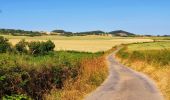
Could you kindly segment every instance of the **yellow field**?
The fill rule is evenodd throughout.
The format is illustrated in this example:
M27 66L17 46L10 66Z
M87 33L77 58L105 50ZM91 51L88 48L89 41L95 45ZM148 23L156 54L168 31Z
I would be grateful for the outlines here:
M13 45L15 44L22 39L26 39L26 41L45 41L50 39L51 40L56 44L56 46L55 50L70 50L85 51L90 52L105 51L111 48L116 45L123 44L138 42L147 42L152 41L152 39L146 38L140 38L124 37L120 37L102 36L75 36L71 37L59 36L42 36L34 37L16 36L3 36L7 38L8 38Z

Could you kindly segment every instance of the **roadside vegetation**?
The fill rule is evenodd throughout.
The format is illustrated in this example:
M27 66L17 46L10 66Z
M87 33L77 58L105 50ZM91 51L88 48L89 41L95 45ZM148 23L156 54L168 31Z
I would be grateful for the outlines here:
M5 100L9 100L9 99L13 100L17 99L18 100L32 100L30 99L39 100L45 99L48 100L79 100L83 98L87 94L93 90L102 83L107 76L107 67L105 61L104 52L90 53L86 52L66 51L54 51L55 44L51 40L45 41L35 41L27 42L24 40L22 40L13 46L6 38L0 36L0 99Z
M153 42L151 43L147 43L131 44L126 46L121 50L117 53L117 57L120 61L133 69L146 74L152 78L157 84L157 85L163 94L166 100L170 100L170 84L169 86L170 80L170 76L169 78L170 72L170 42Z

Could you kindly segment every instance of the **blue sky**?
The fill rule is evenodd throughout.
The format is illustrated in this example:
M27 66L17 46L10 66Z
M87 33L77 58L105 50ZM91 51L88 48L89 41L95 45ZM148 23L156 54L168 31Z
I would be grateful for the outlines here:
M75 32L95 30L111 31L114 30L124 30L140 34L170 34L170 0L0 0L0 28L12 28L16 29L35 30L50 31L56 29L62 29Z

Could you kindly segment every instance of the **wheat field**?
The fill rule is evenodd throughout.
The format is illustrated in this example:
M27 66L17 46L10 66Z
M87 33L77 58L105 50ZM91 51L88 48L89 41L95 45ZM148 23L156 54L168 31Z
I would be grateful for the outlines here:
M14 45L19 41L22 39L25 39L27 41L45 41L50 39L51 40L55 43L56 47L55 50L74 50L79 51L92 52L105 51L111 48L116 45L123 44L131 43L142 42L150 42L154 40L148 38L126 37L120 37L102 36L94 36L96 35L88 36L74 36L70 37L62 36L40 36L34 37L16 36L11 36L7 35L9 36L3 36L7 38L8 38L10 42Z

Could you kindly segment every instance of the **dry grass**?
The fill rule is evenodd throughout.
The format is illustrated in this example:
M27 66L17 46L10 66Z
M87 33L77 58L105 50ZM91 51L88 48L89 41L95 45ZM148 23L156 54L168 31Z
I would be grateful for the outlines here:
M75 80L70 80L66 81L64 87L61 91L55 90L54 89L51 93L51 95L46 95L46 100L78 100L84 99L82 98L93 90L103 82L107 76L108 73L107 68L105 61L105 57L103 56L104 57L97 58L90 60L88 59L84 60L81 62L82 66L80 69L80 73L78 78Z
M139 38L123 37L119 37L101 36L75 36L71 37L59 36L42 36L34 37L16 36L4 36L9 39L11 40L9 41L13 43L11 44L16 44L19 40L24 39L26 39L28 41L45 41L50 39L51 40L56 44L56 46L55 50L68 50L85 51L90 52L105 51L111 48L116 45L123 44L131 43L142 42L148 42L152 41L152 39L144 38Z
M154 43L134 44L128 46L127 49L125 49L117 54L117 59L119 60L126 65L135 70L143 73L147 75L154 80L160 90L165 98L165 100L170 100L170 76L169 78L170 72L170 63L162 63L164 62L168 62L169 58L168 59L169 55L168 50L169 46L169 42L156 42ZM140 56L138 53L131 53L134 52L140 52ZM134 55L135 54L137 55ZM146 58L143 58L144 57Z

